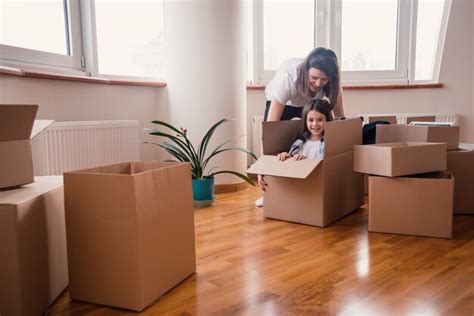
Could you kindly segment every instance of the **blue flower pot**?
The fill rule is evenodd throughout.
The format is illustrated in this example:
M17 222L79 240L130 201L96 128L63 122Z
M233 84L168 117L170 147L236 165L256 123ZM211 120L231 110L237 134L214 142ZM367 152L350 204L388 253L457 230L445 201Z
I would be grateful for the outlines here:
M194 200L199 201L210 201L214 200L214 179L213 177L211 178L207 178L199 180L195 179L192 180L193 198Z

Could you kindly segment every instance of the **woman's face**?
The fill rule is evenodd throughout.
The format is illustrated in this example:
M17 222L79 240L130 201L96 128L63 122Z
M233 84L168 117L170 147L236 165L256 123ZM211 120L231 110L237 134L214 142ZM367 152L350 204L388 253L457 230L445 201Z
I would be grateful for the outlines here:
M325 73L318 69L314 68L310 68L308 72L308 83L309 87L312 92L317 92L327 84L329 80L328 76Z
M315 110L312 110L308 112L306 120L307 128L308 129L312 136L321 137L324 132L324 125L326 121L326 116L322 113Z

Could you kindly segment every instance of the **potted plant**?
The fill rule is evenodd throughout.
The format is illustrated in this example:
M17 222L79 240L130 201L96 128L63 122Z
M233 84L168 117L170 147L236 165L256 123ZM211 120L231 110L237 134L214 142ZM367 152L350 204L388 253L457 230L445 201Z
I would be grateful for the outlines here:
M208 151L208 145L216 129L221 125L231 120L225 119L221 119L209 129L196 149L187 136L187 130L183 128L177 128L165 122L157 120L151 122L166 128L171 132L164 132L154 129L144 129L151 135L162 137L168 140L160 143L148 142L142 142L145 143L156 145L166 150L175 160L170 161L191 162L193 196L196 206L203 206L210 205L214 199L214 176L218 174L232 174L242 179L251 185L255 185L253 181L245 175L236 171L226 170L210 170L206 172L206 168L211 160L218 155L224 152L235 150L241 151L257 159L255 154L243 148L233 147L227 147L231 140L225 142Z

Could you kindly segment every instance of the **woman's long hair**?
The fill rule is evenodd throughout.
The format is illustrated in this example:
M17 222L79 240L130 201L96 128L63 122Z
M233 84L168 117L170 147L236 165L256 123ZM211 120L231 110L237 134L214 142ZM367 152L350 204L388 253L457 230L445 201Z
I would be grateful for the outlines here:
M297 75L296 88L299 93L311 97L311 91L309 87L308 73L311 68L314 68L320 70L328 76L328 83L323 88L325 95L329 98L331 109L333 109L337 101L338 95L340 88L340 74L337 57L334 51L319 46L311 51L302 62L297 70Z
M326 121L328 122L333 120L332 112L331 107L329 103L326 99L316 99L307 104L303 109L301 117L302 123L302 127L300 131L300 138L304 143L310 136L310 132L307 126L307 117L309 112L313 110L322 113L326 117Z

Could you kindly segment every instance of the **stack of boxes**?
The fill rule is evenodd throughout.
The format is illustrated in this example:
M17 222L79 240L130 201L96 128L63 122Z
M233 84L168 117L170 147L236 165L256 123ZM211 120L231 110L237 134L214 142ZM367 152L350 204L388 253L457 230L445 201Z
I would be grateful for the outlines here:
M474 198L467 193L474 182L474 151L458 150L460 128L456 126L417 126L395 125L378 125L377 131L376 145L354 146L354 171L369 174L368 194L369 198L369 231L447 238L452 238L452 213L474 213Z
M69 298L141 311L194 272L196 267L193 206L190 165L186 163L160 163L130 162L65 173L63 186L63 176L34 177L30 139L53 121L35 121L38 105L0 105L0 315L42 315L69 284Z
M61 176L34 177L30 139L41 130L32 131L38 105L0 105L0 259L0 315L41 315L68 285L68 275L66 253L66 239L64 209L63 180Z

